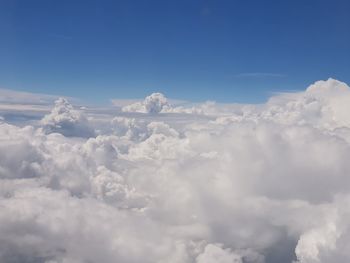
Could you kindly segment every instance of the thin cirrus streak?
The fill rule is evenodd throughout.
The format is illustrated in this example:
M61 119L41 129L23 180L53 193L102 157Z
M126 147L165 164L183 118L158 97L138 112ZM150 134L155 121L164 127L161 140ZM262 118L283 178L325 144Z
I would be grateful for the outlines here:
M144 100L110 110L75 106L66 99L60 97L49 111L40 111L41 117L14 122L8 119L10 107L0 121L0 262L20 262L73 263L80 262L114 262L233 263L258 263L297 262L302 263L349 262L350 220L350 187L349 180L350 164L348 160L350 153L350 89L345 83L330 79L314 83L303 92L276 95L263 105L226 105L207 103L187 107L174 105L162 94L154 93Z

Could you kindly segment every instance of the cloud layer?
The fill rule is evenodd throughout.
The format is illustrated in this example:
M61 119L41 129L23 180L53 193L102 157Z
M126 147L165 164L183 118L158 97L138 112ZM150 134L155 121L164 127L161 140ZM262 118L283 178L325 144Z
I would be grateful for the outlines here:
M209 103L188 108L171 106L163 94L153 93L142 102L124 107L122 111L113 114L74 107L65 99L58 99L50 113L30 125L10 125L5 118L0 119L0 261L5 263L20 262L69 263L103 262L148 263L278 263L282 262L315 263L347 263L350 259L350 164L348 160L350 153L350 88L344 83L331 79L317 82L303 92L275 95L264 105L221 105Z

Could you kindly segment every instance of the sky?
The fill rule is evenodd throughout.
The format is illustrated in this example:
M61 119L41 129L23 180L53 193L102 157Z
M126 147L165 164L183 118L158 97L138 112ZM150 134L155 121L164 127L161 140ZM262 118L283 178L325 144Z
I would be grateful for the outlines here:
M162 92L169 98L196 101L212 100L222 102L260 103L266 101L272 94L287 91L304 89L314 81L331 77L350 83L350 15L350 2L346 0L330 0L260 1L256 0L208 1L94 1L0 0L0 88L69 96L105 104L112 98L142 98L154 92Z

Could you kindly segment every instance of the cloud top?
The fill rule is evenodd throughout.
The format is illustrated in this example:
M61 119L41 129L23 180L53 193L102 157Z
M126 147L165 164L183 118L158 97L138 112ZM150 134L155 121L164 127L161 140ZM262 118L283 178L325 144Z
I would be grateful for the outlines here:
M48 133L57 132L69 137L69 136L84 137L90 137L94 135L93 129L89 127L88 121L82 111L73 108L66 98L60 98L55 101L55 105L51 112L47 115L45 115L41 122L45 131Z
M121 109L125 112L139 112L143 113L156 114L161 112L162 110L170 107L166 97L161 93L153 93L145 98L143 102L139 102L125 106Z
M212 103L182 109L169 105L164 95L157 93L151 95L142 102L128 106L128 113L121 111L81 110L62 98L58 99L49 113L41 120L15 125L0 119L0 261L6 263L28 262L57 263L113 262L134 263L138 262L153 263L277 263L281 262L308 263L347 263L350 259L349 247L350 237L350 165L348 159L350 152L350 88L344 83L331 79L314 83L303 92L276 95L264 105L220 105Z

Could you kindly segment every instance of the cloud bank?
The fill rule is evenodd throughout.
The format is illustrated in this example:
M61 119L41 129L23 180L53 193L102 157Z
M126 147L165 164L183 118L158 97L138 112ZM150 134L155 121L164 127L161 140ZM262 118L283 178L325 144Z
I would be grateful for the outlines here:
M57 100L51 111L41 119L28 125L9 124L5 118L0 118L0 262L84 263L88 262L163 263L293 263L347 263L350 259L350 162L350 88L344 83L331 79L314 83L303 92L275 95L264 105L248 105L232 106L209 103L179 110L169 104L163 94L153 94L140 103L127 106L121 111L105 112L78 109L64 99Z

